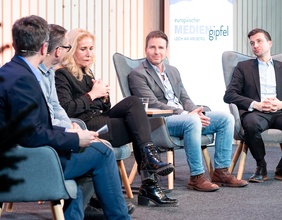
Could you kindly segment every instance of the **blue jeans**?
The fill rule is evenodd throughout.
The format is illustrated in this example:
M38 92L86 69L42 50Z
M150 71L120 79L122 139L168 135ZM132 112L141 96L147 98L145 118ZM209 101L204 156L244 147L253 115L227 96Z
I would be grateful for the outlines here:
M79 153L72 153L71 158L67 161L64 173L65 179L73 179L91 171L93 175L93 183L96 194L103 209L103 211L107 219L123 220L132 219L128 213L128 209L123 194L115 156L113 151L100 142L96 142L91 144L89 147L85 148L83 152ZM81 190L78 186L78 191L77 198L66 202L66 209L64 210L65 220L83 220L84 216L83 199Z
M215 134L215 144L214 167L217 168L224 168L229 167L231 162L232 146L234 127L234 119L232 115L228 113L223 112L209 111L211 112L206 112L206 116L210 118L210 125L204 128L203 129L199 116L193 114L173 115L165 118L168 130L171 136L175 136L184 139L184 145L187 161L190 168L190 175L193 176L198 175L204 173L204 169L202 161L201 146L201 135Z

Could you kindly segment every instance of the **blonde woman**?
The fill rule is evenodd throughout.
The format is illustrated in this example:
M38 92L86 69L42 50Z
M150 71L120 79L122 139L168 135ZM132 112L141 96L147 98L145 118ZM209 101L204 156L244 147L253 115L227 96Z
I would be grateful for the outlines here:
M96 80L90 68L94 61L94 35L87 31L82 29L74 29L67 34L72 48L62 61L62 68L56 69L56 87L60 103L70 117L80 118L85 122L89 130L97 131L101 127L107 123L109 130L106 134L99 135L100 137L109 141L113 147L118 147L128 143L133 142L134 152L135 157L138 164L138 168L142 175L142 185L140 190L146 194L139 204L149 205L149 200L160 206L174 206L178 204L178 200L168 198L160 188L153 174L165 176L172 172L174 168L172 164L165 163L160 160L157 150L152 141L149 122L141 101L135 96L128 97L124 99L111 108L109 93L109 86L101 80Z

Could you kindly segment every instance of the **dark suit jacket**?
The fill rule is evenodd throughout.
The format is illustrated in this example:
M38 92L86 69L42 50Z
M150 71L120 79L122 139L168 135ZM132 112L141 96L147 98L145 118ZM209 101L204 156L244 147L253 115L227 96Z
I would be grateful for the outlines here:
M77 80L66 68L61 68L55 71L55 81L58 97L61 105L65 110L69 117L73 117L78 118L86 122L88 129L96 131L104 125L108 124L109 128L109 132L100 136L100 138L103 138L107 140L112 140L111 131L112 131L110 119L106 113L111 108L110 99L104 103L102 98L98 98L91 102L85 94L89 92L92 88L93 84L92 77L86 74L83 77L82 81Z
M14 56L11 61L0 68L0 76L5 80L1 83L0 90L0 127L2 127L6 122L10 120L22 110L26 108L31 104L36 103L38 107L34 110L20 123L20 127L23 128L30 125L34 126L35 128L31 135L24 137L19 144L28 147L36 147L44 145L48 145L54 148L58 152L60 156L68 157L72 151L76 152L79 148L79 141L77 133L68 133L64 132L65 128L54 126L52 126L48 107L39 83L29 67L22 59L17 56Z
M165 97L165 89L159 77L153 68L147 60L146 60L136 68L132 70L128 76L128 81L131 93L139 97L147 97L150 99L149 104L149 108L168 109L172 109L174 112L174 114L181 114L184 110L167 105L168 101ZM190 98L187 93L182 82L179 71L175 67L165 64L166 69L166 73L172 86L175 95L179 100L183 107L187 111L192 111L197 108L197 107Z
M239 62L237 66L234 70L233 76L231 81L226 90L224 97L224 101L227 103L231 103L236 104L238 108L241 115L246 112L247 112L250 105L254 100L260 102L261 100L260 82L259 78L258 61L257 59L250 59L250 60ZM282 100L282 63L273 59L274 65L276 80L277 99Z

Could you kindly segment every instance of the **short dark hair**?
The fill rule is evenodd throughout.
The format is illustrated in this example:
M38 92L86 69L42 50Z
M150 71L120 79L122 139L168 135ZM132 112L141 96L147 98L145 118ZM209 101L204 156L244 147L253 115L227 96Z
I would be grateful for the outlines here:
M28 16L18 19L13 25L12 30L13 46L15 50L15 54L20 55L24 57L31 56L38 52L40 48L43 44L44 42L49 41L49 28L48 24L46 20L40 17L35 15L30 15L32 16Z
M63 45L65 40L65 36L67 32L67 30L63 27L59 25L53 24L49 24L50 34L49 38L48 53L53 51L54 50L59 46Z
M256 28L252 30L248 33L248 38L249 38L254 35L258 33L263 33L265 37L267 40L267 41L271 41L271 37L270 35L266 30L258 28Z
M161 38L165 40L166 42L166 49L168 46L168 41L169 43L167 35L162 31L160 30L154 30L156 31L152 31L147 35L146 40L146 48L148 45L148 43L150 39L155 38Z

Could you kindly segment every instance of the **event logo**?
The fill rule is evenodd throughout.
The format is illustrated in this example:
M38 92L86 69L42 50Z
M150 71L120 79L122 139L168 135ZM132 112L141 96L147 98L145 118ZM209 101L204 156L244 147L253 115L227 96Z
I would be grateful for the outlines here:
M201 24L201 20L198 18L185 18L181 19L174 19L174 33L175 35L174 40L177 41L204 41L209 38L209 41L216 41L221 37L225 37L229 36L229 26L227 25L222 25L217 28L216 27L216 26L209 25L205 25Z
M210 41L217 40L218 37L224 37L229 36L229 26L225 26L227 27L224 29L224 25L221 25L219 29L210 29L209 32L209 39Z

